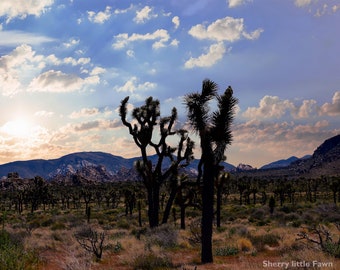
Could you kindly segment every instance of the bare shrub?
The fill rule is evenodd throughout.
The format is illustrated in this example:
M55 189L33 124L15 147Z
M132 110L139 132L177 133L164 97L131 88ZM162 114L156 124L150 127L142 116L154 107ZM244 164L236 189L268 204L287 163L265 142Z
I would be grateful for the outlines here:
M333 240L334 236L326 226L322 225L317 225L319 226L314 226L304 229L298 233L298 238L295 240L307 240L307 242L311 243L317 246L323 251L328 254L337 258L340 258L340 237L336 237L338 238L337 240ZM338 231L340 231L340 224L336 224Z
M100 260L102 258L102 254L104 247L105 233L103 232L98 232L88 226L84 226L74 234L75 237L77 241L81 246L83 248L87 251L92 253L96 258L96 260Z

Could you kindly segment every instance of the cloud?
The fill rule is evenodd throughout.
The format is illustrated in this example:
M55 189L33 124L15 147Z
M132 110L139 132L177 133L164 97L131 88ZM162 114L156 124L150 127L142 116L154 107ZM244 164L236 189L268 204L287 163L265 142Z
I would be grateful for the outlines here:
M175 29L179 29L178 28L180 25L180 20L178 16L176 16L172 18L172 23L174 24L175 28Z
M267 96L263 97L259 103L259 107L251 107L246 110L242 115L248 118L280 118L288 111L286 110L290 110L294 109L294 105L291 101L287 100L282 100L277 96L271 96L265 95Z
M304 7L310 5L312 1L310 0L295 0L294 3L297 7Z
M309 0L295 0L294 2L295 6L296 6L300 8L305 8L308 12L312 14L316 17L320 17L326 15L332 14L336 12L340 9L340 4L336 4L332 5L326 0L313 0L315 1Z
M167 30L163 29L158 29L152 33L142 34L133 33L130 37L127 33L122 33L114 37L116 41L112 45L114 49L121 49L125 47L130 43L140 41L155 41L152 46L153 49L158 49L166 46L166 43L169 41L170 37Z
M217 62L222 59L223 56L226 51L226 49L223 43L224 42L219 42L219 43L211 45L209 48L208 52L205 54L203 54L197 58L195 58L191 57L190 59L185 62L184 67L188 69L190 69L196 67L209 67L213 65Z
M233 133L234 139L232 147L237 150L235 151L247 153L245 159L249 158L249 160L243 160L242 162L254 163L257 160L270 159L271 161L277 159L287 158L293 155L301 157L307 154L311 154L322 141L338 134L340 130L328 130L326 129L329 125L328 121L322 120L307 124L297 124L292 121L290 122L264 122L260 120L252 120L247 122L239 124L235 124L233 128Z
M140 24L144 23L148 20L153 19L151 18L155 18L159 15L152 13L152 8L148 7L150 6L145 6L144 8L138 11L136 11L136 15L134 19L132 20L134 21L138 24Z
M263 31L263 29L258 29L251 33L247 33L244 29L244 20L245 19L241 18L226 17L222 19L219 19L207 26L200 24L194 26L189 30L189 34L194 37L201 40L205 39L217 41L221 41L234 42L239 40L243 37L250 40L257 39Z
M117 128L122 126L120 120L116 119L112 120L98 119L99 120L95 120L81 123L77 124L70 124L65 127L61 129L64 132L87 132L93 130L104 130Z
M336 116L340 115L340 91L335 92L331 103L326 103L321 106L322 107L318 106L316 101L312 99L308 100L303 100L301 104L297 104L289 100L283 100L276 96L271 96L267 95L262 98L259 103L259 107L250 107L241 115L249 119L267 119L274 118L278 119L286 115L291 116L295 119L305 119L311 117L316 117L317 115L326 116Z
M131 58L134 58L135 56L135 54L133 50L127 50L126 55Z
M297 105L294 111L292 111L293 118L307 118L313 115L317 112L318 108L317 107L317 102L314 100L303 100L302 104L299 108Z
M7 23L11 20L15 18L25 19L28 15L32 15L38 17L43 13L47 11L54 3L54 0L38 0L40 1L34 0L16 1L10 0L1 0L0 3L0 17L4 16L7 17Z
M84 81L77 76L71 74L67 74L60 71L50 70L41 74L37 77L33 79L29 86L28 91L33 92L50 92L54 93L69 92L75 91L81 89L83 85Z
M126 13L133 8L133 4L131 4L128 8L124 9L115 9L113 13L116 14L122 14Z
M13 50L9 55L5 55L0 58L0 86L1 84L0 92L5 96L12 96L21 91L22 91L23 82L24 78L22 78L23 74L27 74L33 76L37 73L35 69L39 69L39 70L45 66L42 61L43 57L35 54L31 47L27 45L22 45Z
M84 108L79 111L74 112L73 111L69 117L72 119L74 119L84 117L94 116L99 114L99 109L97 108Z
M246 2L250 2L253 0L227 0L228 6L230 8L234 8L241 5L245 4Z
M0 31L0 46L15 46L23 44L36 45L43 44L41 43L53 42L56 40L55 39L48 37L40 35L30 33L21 31Z
M88 85L98 84L100 81L99 74L104 71L99 68L94 68L90 75L90 76L82 78L75 74L77 73L73 71L71 75L55 69L60 65L79 66L80 70L84 70L84 65L90 65L90 58L82 58L76 59L71 57L60 59L53 54L47 56L39 55L28 45L22 45L15 48L10 54L0 57L0 93L5 96L13 96L21 91L42 92L66 92L80 90L84 89Z
M89 11L87 12L89 21L95 23L99 24L103 24L106 21L110 19L111 15L111 7L109 6L108 5L105 9L105 11L101 11L97 13L93 11Z
M44 111L46 110L40 110L42 111L38 111L34 113L34 116L41 117L50 117L54 115L54 112Z
M80 40L78 39L70 39L69 42L66 42L62 44L67 48L73 47L79 44Z
M114 87L114 90L118 92L125 92L133 94L134 93L137 91L147 91L153 89L157 87L157 84L155 83L150 82L146 82L139 84L138 83L138 78L136 77L131 77L123 86L117 87L119 86Z
M321 115L336 116L340 116L340 91L336 91L334 95L331 103L326 103L321 106L319 114Z

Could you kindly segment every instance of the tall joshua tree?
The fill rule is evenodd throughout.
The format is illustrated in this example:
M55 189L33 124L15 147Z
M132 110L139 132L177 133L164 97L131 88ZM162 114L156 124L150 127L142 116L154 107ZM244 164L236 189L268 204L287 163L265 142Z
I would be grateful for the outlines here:
M202 179L202 212L201 235L202 242L201 259L202 263L208 263L213 262L212 247L212 230L214 214L214 181L221 169L219 163L226 158L224 154L227 145L231 144L232 138L231 126L234 116L234 110L238 100L234 97L232 88L229 86L222 95L217 94L218 85L209 79L205 79L202 84L202 89L201 93L192 93L185 96L185 103L187 108L189 121L194 131L198 134L200 138L201 156L198 169L199 173L198 178L198 184ZM215 99L217 102L217 111L210 112L209 102Z
M175 122L177 118L177 111L174 107L170 116L166 117L160 117L160 105L158 100L150 97L145 100L145 105L135 108L132 112L132 117L135 121L135 125L127 120L127 104L130 97L126 97L121 103L120 110L120 115L122 122L129 130L130 135L132 136L135 143L139 148L141 152L141 159L135 165L136 168L143 180L143 183L147 191L149 225L152 228L159 225L160 188L164 184L166 180L171 179L176 176L180 167L187 166L193 158L193 152L194 142L188 136L186 130L174 130ZM168 136L179 135L178 147L173 147L167 143ZM154 165L148 155L153 150L158 157ZM164 163L166 159L170 160L170 165L165 168ZM159 126L159 136L155 135L156 126ZM170 215L166 211L163 215ZM168 219L163 217L164 220Z

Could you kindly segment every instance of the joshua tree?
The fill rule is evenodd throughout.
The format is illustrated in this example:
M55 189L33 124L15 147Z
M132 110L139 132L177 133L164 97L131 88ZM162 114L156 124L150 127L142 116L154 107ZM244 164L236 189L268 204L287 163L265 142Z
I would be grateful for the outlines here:
M171 116L167 117L160 117L160 104L158 100L155 100L151 97L147 98L143 106L135 108L132 113L132 117L136 121L135 125L127 121L127 103L130 97L126 97L121 103L120 110L120 115L122 123L129 129L129 133L133 137L135 144L139 147L141 154L141 160L137 161L135 166L142 179L147 192L149 224L151 228L159 225L159 217L160 189L166 180L171 179L172 175L177 175L177 171L181 167L187 166L193 157L193 151L194 144L188 136L186 130L174 130L175 122L177 118L177 110L173 107ZM168 137L176 134L180 136L177 148L170 146L167 142ZM148 155L150 149L154 151L157 157L154 165L152 160ZM157 142L154 142L158 136L154 134L155 126L159 126L160 135ZM169 159L171 164L166 167L164 160Z
M187 107L189 122L200 137L201 155L200 161L198 169L199 170L198 183L203 175L202 202L202 222L201 226L202 242L202 246L201 259L202 263L208 263L213 261L212 248L212 230L214 211L213 207L214 201L214 181L221 169L219 163L226 158L224 154L227 146L232 142L231 124L233 120L235 107L238 101L233 96L233 89L229 86L222 95L217 94L218 88L216 83L206 78L202 84L202 89L201 93L194 93L188 94L185 98L185 103ZM209 101L217 99L217 111L210 113Z

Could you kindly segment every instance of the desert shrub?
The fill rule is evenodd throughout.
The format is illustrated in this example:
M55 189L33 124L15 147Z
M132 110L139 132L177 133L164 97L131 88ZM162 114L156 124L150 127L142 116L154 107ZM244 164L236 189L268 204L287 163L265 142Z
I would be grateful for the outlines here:
M116 224L117 228L124 229L128 229L130 228L130 224L127 219L123 218L122 218L118 220Z
M61 222L56 222L52 224L51 229L51 230L55 231L53 230L62 230L66 228L65 224Z
M80 228L74 235L77 241L83 249L95 255L97 261L101 260L103 250L104 248L105 232L99 232L95 230L88 226L83 226L85 227Z
M42 227L48 227L54 224L54 220L51 218L43 218L40 224L41 224Z
M239 239L238 239L237 243L241 251L246 252L247 252L253 249L253 247L252 243L249 239L245 238L241 238Z
M236 233L240 236L244 237L248 235L249 233L248 228L246 226L240 225L236 227Z
M250 216L250 220L261 220L265 219L266 213L264 209L260 208L261 209L256 209Z
M215 255L218 256L230 256L235 255L239 253L239 251L238 247L234 246L227 246L225 247L220 247L215 249Z
M137 228L133 229L131 233L139 240L140 240L141 236L146 234L147 230L147 228L140 228L136 229Z
M257 250L258 251L262 251L264 250L266 245L271 246L275 246L279 245L279 241L281 238L279 235L271 233L266 234L253 236L250 236L250 240Z
M53 232L51 235L52 239L54 239L56 241L62 242L63 240L63 238L61 234L56 232Z
M307 224L308 225L312 225L318 223L317 221L317 217L315 212L314 214L313 211L307 211L302 214L302 219L303 223Z
M148 252L148 253L137 256L133 261L132 266L134 270L153 270L171 268L173 267L171 260L167 257L163 256L158 256L152 252Z
M193 219L189 225L190 236L189 239L190 244L195 245L201 243L201 223L200 219L195 219L194 221Z
M15 237L4 230L0 230L0 270L6 270L10 269L17 270L30 270L36 269L39 262L39 258L36 252L32 250L25 250L23 244L20 242L16 241L16 237Z
M120 241L118 241L114 244L109 244L105 246L105 249L108 250L115 252L113 253L118 253L122 251L123 249L123 247Z
M172 248L177 246L178 242L178 234L176 230L172 226L168 224L164 224L164 225L148 230L146 234L147 240L147 244L152 245L150 244L155 244L161 247L166 248Z

